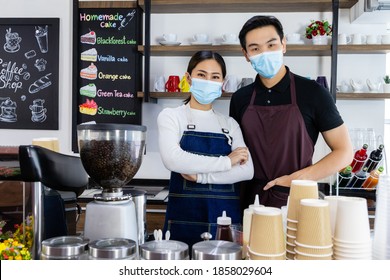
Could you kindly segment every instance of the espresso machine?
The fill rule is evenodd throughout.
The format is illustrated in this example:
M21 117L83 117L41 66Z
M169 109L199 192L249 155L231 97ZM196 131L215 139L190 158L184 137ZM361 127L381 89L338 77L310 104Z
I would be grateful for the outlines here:
M125 238L133 240L138 243L138 236L137 221L135 205L131 198L131 194L124 194L122 188L132 179L139 169L145 149L146 127L144 126L124 124L81 124L77 126L78 144L81 161L86 171L93 182L102 188L102 193L94 195L94 200L86 205L86 213L84 229L84 237L92 241L105 238Z

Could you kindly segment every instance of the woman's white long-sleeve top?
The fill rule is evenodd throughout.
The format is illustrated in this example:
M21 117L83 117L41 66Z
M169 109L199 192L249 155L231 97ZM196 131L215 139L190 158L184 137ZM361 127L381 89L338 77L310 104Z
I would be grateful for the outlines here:
M168 170L183 174L197 174L197 183L208 184L229 184L252 179L254 173L252 160L250 154L246 163L242 164L231 165L231 159L227 156L221 156L217 157L200 155L184 151L180 146L180 141L184 131L188 130L187 125L189 124L188 115L190 118L190 122L196 126L195 131L217 133L221 133L222 126L228 130L231 138L232 151L239 147L246 147L239 124L233 118L220 114L212 109L207 111L191 109L188 104L173 108L167 108L161 111L157 119L159 136L159 148L163 163Z

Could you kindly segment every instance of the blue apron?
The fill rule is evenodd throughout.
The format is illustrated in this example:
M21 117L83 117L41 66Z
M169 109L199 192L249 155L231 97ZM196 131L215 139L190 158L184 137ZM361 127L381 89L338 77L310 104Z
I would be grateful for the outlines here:
M179 173L171 172L169 188L169 195L164 230L170 230L172 240L177 240L188 244L191 248L193 244L202 240L200 236L203 232L210 232L215 240L217 218L225 211L231 218L233 223L241 223L242 219L240 211L239 198L239 188L234 184L201 184L185 180ZM189 122L187 129L183 134L180 143L180 147L184 150L191 153L217 157L221 156L225 156L231 153L230 137L227 129L222 128L222 133L215 133L195 131L196 126ZM219 118L220 124L223 118Z

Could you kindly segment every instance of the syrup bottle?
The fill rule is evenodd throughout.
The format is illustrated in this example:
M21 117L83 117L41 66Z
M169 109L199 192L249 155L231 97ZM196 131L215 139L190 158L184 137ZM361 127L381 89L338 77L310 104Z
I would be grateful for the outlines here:
M380 167L376 170L372 170L366 180L363 182L362 187L366 190L370 191L371 190L375 190L378 183L380 174L382 173L384 169L383 167Z
M233 238L231 226L231 218L226 216L226 211L223 211L222 216L218 217L217 219L217 223L216 240L234 241L233 240Z
M338 188L345 188L350 180L352 176L352 167L350 166L348 166L346 167L338 173ZM337 186L337 181L335 181L334 185Z
M361 187L364 181L366 180L367 176L367 167L364 167L363 169L354 174L354 175L350 180L347 186L349 188L357 189Z
M367 151L368 145L366 144L365 143L361 149L355 152L354 158L351 164L350 164L352 167L352 172L355 173L359 171L362 167L368 156L367 155Z
M370 172L374 170L377 166L381 160L383 156L383 152L384 146L383 144L379 145L378 149L375 150L371 152L369 157L363 166L368 168L367 172Z

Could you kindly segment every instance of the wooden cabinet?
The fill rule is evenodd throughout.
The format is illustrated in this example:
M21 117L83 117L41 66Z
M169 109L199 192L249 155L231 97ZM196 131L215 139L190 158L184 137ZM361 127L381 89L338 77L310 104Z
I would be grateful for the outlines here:
M274 12L309 12L318 11L323 12L328 11L332 11L332 0L280 0L276 1L264 0L208 0L200 1L178 0L151 0L151 12L154 13L237 13L259 11L263 13ZM350 8L356 4L359 0L339 0L339 8ZM139 0L138 3L143 9L145 6L145 0Z
M222 0L198 1L176 0L150 0L150 13L234 13L260 11L263 13L270 12L325 12L334 11L335 7L333 1L329 0L308 1L306 0L282 0L278 1L260 0ZM203 46L182 45L180 46L164 46L156 45L144 46L138 46L138 51L148 56L190 56L197 51L202 50ZM286 56L334 56L331 45L288 45ZM337 47L337 54L385 54L390 52L390 45L341 45ZM340 93L335 94L337 99L383 99L390 98L390 94L386 93ZM137 96L141 98L147 96L155 99L166 98L186 99L189 93L154 92L138 92ZM216 51L225 56L241 56L242 54L240 45L212 45L207 48ZM359 1L355 0L340 0L337 8L348 9L354 6ZM145 0L139 0L138 3L141 8L145 8ZM231 97L231 93L224 93L221 99L227 99ZM147 76L144 83L148 82Z

